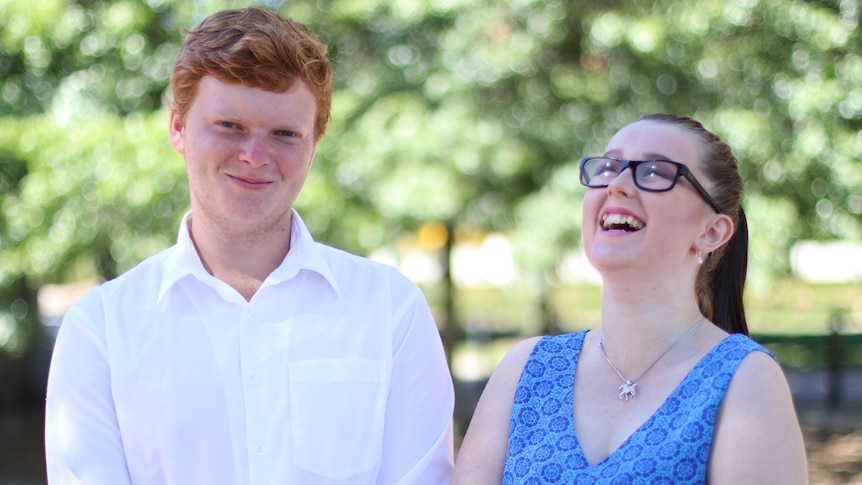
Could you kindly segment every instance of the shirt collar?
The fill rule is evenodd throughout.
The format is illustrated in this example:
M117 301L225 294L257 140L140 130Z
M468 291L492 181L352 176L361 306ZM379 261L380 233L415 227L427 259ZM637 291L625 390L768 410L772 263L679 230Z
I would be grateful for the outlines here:
M306 225L296 210L291 208L292 212L290 237L291 241L290 249L284 260L267 278L263 285L277 284L291 279L302 270L313 271L323 277L336 293L341 294L331 267L321 251L322 246L315 242ZM202 281L206 281L212 277L206 270L191 238L189 229L192 213L188 212L183 217L179 228L176 245L170 250L166 260L158 297L160 302L175 283L185 277L193 276Z

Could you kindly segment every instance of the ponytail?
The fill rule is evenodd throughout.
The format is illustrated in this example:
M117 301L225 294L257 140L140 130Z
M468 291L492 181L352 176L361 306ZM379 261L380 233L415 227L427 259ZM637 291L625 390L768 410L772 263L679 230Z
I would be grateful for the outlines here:
M710 283L712 308L713 312L711 319L716 325L730 333L741 333L749 336L744 310L743 295L744 286L747 270L748 246L748 236L747 219L741 206L739 210L736 231L727 245L727 249L720 256L720 260L716 262Z

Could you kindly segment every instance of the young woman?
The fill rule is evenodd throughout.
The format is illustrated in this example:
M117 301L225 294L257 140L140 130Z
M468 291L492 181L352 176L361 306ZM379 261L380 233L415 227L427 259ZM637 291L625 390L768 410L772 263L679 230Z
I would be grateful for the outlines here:
M742 184L737 161L726 144L693 119L666 115L647 115L616 132L604 155L581 160L581 183L587 187L583 208L582 239L587 257L602 275L602 326L593 330L551 337L532 337L515 346L493 374L480 400L457 458L453 484L602 483L777 483L807 483L806 459L801 433L785 377L770 352L749 339L741 300L747 261L747 225L741 205Z

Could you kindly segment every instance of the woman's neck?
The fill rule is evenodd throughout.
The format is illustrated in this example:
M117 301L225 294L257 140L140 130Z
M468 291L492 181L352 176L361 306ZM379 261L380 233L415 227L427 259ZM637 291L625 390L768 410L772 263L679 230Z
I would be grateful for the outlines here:
M637 280L631 279L624 282L604 282L602 293L602 326L600 333L603 345L620 360L630 360L635 367L638 361L647 360L670 345L702 317L694 292L693 285L685 287L677 283L661 285L667 279L655 279L639 285Z

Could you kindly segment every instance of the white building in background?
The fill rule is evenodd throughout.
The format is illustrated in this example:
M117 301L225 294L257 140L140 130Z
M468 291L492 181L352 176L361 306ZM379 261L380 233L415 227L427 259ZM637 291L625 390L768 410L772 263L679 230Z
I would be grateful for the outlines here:
M813 283L862 283L862 244L843 241L803 241L796 244L791 250L790 258L793 275L800 280Z
M510 242L503 234L492 233L480 240L457 243L453 249L451 267L454 282L459 288L505 286L514 283L518 275ZM791 249L790 260L794 278L810 283L862 283L862 244L843 241L801 241ZM418 245L402 247L397 251L382 249L372 253L371 258L397 267L414 281L420 284L436 284L442 279L443 271L438 250L430 250ZM558 267L559 280L563 284L601 284L600 276L587 259L582 250L578 249L565 254Z
M505 236L498 234L491 234L484 238L480 245L459 244L453 249L452 260L452 269L453 279L458 286L469 287L492 286L505 286L513 282L517 275L511 245Z
M514 282L517 275L511 245L505 236L498 234L490 234L478 242L466 242L455 244L451 257L451 267L453 282L460 287L478 287L505 286ZM440 282L443 276L443 270L438 249L430 250L418 245L407 248L402 247L398 254L388 249L380 249L369 255L372 260L398 267L408 278L419 284L435 284Z
M601 284L601 277L598 272L587 259L582 249L568 253L564 256L558 269L559 278L561 283L566 284Z

